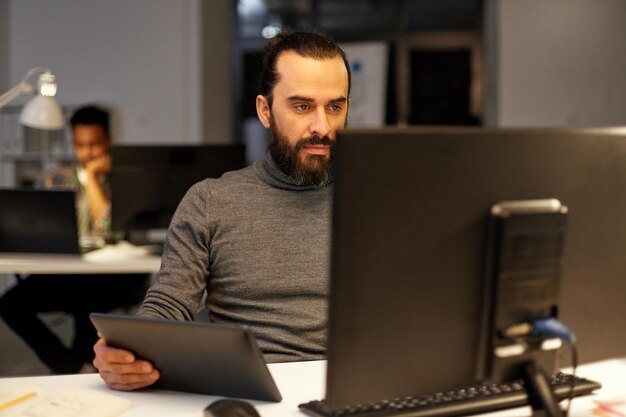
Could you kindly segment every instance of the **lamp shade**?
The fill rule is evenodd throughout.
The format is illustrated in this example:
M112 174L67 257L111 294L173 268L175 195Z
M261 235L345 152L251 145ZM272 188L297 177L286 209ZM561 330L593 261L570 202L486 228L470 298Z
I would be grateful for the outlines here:
M26 126L39 129L52 130L59 130L63 129L65 122L60 106L54 97L41 95L38 94L34 97L24 106L20 116L20 123Z

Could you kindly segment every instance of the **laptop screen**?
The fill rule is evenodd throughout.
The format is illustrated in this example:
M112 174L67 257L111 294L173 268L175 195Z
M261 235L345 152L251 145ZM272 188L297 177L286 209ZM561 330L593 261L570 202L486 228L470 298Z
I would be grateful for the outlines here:
M80 254L78 239L77 220L74 191L58 190L23 189L0 189L0 252L70 253L68 254Z

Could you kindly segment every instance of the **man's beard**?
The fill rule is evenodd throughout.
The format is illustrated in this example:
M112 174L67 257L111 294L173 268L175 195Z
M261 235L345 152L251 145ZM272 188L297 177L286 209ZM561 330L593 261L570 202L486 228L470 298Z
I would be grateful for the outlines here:
M322 137L317 135L300 139L293 147L289 144L288 139L279 131L272 115L270 118L270 142L268 146L271 157L280 169L295 180L298 185L307 186L313 186L316 188L322 188L332 183L333 177L332 154L333 153L334 141L326 136ZM308 154L301 158L300 152L305 145L326 145L330 147L330 151L329 155L312 155Z

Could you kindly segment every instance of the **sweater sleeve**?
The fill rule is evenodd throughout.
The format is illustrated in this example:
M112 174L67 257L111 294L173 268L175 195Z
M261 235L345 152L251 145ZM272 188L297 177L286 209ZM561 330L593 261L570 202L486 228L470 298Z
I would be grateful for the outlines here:
M138 315L179 320L193 320L201 304L209 275L209 248L210 248L208 201L210 197L209 179L192 186L180 203L173 217L166 236L160 270L155 281L148 291L144 300L138 311Z

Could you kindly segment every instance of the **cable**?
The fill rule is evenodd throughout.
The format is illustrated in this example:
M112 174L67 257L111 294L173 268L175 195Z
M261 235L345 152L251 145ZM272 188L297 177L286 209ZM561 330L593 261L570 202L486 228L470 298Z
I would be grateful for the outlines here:
M575 383L576 371L578 363L578 359L577 348L575 343L567 343L571 346L572 360L572 378L570 388L570 393L568 397L568 404L564 414L564 417L568 416L574 396Z
M533 333L540 336L549 337L556 337L570 344L575 344L575 335L569 328L557 319L550 317L552 318L538 319L533 324Z
M570 385L570 392L568 396L568 404L564 412L564 417L568 417L574 395L576 371L578 363L578 357L576 345L576 338L574 333L564 324L555 318L537 319L533 324L533 333L543 337L556 337L564 341L571 347L572 361L572 377Z

